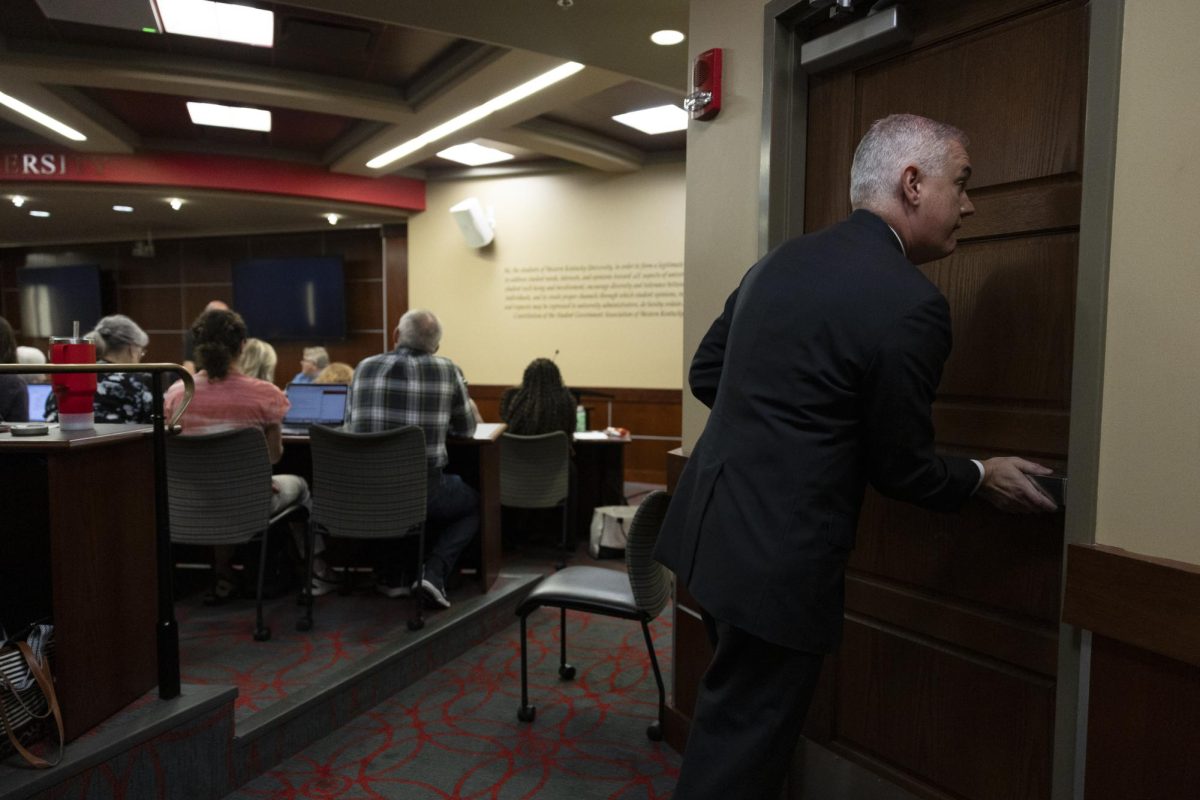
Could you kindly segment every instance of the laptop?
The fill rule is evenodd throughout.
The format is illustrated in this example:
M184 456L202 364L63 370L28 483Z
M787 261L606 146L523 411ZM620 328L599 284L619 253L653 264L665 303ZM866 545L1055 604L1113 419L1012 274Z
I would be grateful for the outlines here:
M306 435L313 424L339 426L343 423L349 386L341 384L289 383L285 390L291 406L282 423L282 433L286 435Z
M52 387L49 383L42 384L27 384L28 404L28 420L31 422L40 422L45 420L45 409L47 397L51 393Z

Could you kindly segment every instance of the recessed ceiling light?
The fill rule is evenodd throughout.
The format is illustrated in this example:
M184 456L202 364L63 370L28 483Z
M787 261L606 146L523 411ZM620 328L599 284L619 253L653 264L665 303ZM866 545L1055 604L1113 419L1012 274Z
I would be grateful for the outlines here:
M436 156L470 166L478 166L513 159L514 155L495 148L487 147L473 142L469 142L451 147L438 152Z
M665 29L654 32L650 37L651 41L656 44L666 46L675 45L681 43L686 37L682 32L675 30Z
M264 132L270 132L272 125L271 112L263 109L229 106L202 102L188 101L186 105L194 124Z
M132 213L134 209L130 206L126 205L113 205L112 208L115 211L123 213Z
M41 218L46 218L50 217L50 212L42 210L30 210L29 212L30 216Z
M168 198L166 201L172 209L176 211L180 210L184 202L181 198Z
M27 199L26 197L19 195L11 195L11 201L15 207L19 208L23 206Z
M567 62L475 107L371 159L365 165L372 169L380 169L403 157L447 136L464 127L552 85L582 70L584 65L576 62Z
M0 91L0 104L36 122L73 141L86 141L87 137L75 129L13 97Z
M616 115L611 118L618 122L652 135L684 130L687 128L689 117L686 111L677 106L671 104Z
M274 12L267 10L207 0L155 0L165 32L200 37L266 47L273 47L274 23Z
M330 212L324 215L326 219L330 225L337 225L341 218L339 214Z

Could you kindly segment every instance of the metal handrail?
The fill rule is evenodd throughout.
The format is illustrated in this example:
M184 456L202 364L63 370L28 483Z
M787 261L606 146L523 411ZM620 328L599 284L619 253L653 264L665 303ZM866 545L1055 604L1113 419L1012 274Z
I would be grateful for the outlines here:
M174 615L173 562L171 555L169 515L167 492L165 440L169 428L172 432L194 396L194 382L191 374L181 365L166 362L137 364L0 364L0 374L129 373L151 373L157 567L158 591L158 618L156 630L159 693L160 699L170 699L180 695L180 674L178 625ZM184 399L168 425L165 420L162 377L167 372L177 373L184 382Z

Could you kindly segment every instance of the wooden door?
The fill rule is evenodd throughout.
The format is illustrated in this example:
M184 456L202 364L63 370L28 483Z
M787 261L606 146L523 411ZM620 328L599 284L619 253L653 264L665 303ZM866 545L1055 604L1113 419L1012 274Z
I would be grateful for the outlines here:
M1087 8L1085 2L982 1L910 3L916 39L906 50L808 79L804 229L823 228L850 213L846 189L854 145L873 120L902 110L949 122L968 132L974 172L969 189L978 212L964 223L955 255L922 268L948 298L953 314L954 350L944 372L934 413L940 449L979 457L1017 453L1065 469L1078 238L1086 66ZM1063 515L1008 516L974 500L960 515L933 514L871 494L866 502L848 575L844 644L830 660L806 733L812 738L923 797L1016 800L1050 797Z

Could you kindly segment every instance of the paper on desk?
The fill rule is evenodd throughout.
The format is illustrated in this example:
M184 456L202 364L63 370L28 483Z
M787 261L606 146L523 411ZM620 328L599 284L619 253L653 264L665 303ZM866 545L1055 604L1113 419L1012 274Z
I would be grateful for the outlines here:
M609 438L604 431L584 431L582 432L574 432L574 440L606 440Z

